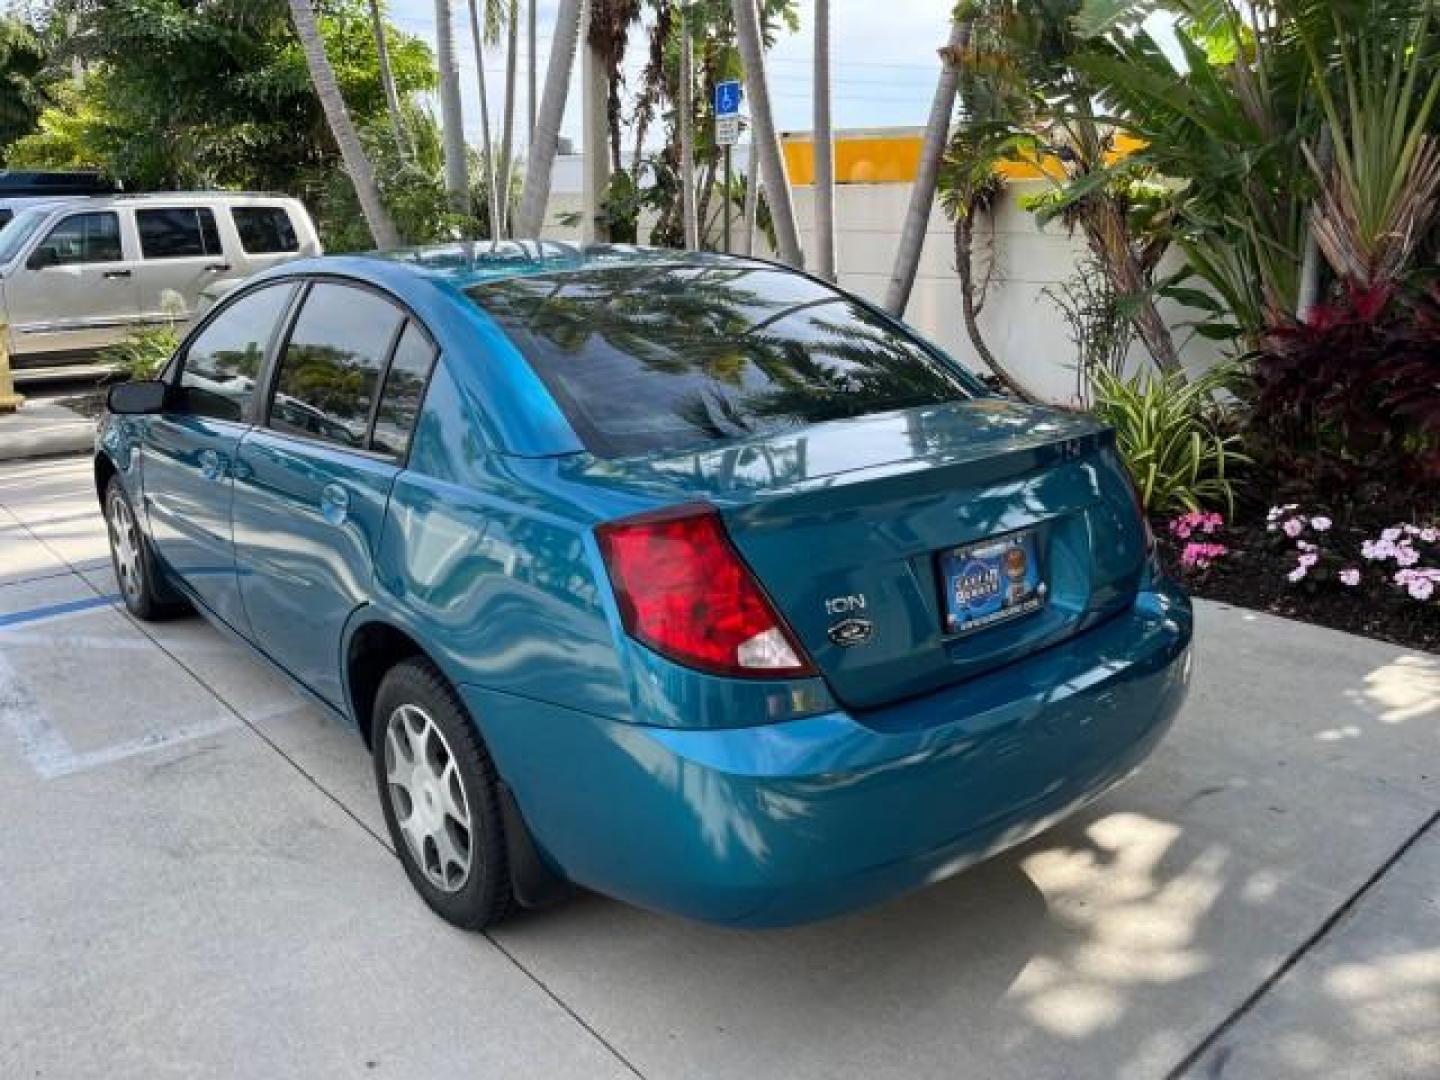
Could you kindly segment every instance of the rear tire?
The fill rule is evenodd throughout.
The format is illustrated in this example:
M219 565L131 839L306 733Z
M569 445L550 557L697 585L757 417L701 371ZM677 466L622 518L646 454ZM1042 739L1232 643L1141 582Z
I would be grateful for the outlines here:
M160 619L184 612L189 606L182 600L176 599L161 579L154 556L129 497L118 477L112 477L106 487L104 509L110 543L114 575L126 608L135 617L147 621Z
M479 930L507 916L513 901L496 769L472 722L452 688L428 661L416 658L401 662L386 674L379 687L371 722L372 757L377 787L390 838L414 888L434 913L461 929Z

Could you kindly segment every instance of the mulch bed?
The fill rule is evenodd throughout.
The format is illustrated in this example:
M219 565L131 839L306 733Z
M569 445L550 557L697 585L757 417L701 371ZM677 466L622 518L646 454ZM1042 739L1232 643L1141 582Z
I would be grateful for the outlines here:
M1170 535L1167 520L1155 519L1153 526L1164 563L1195 596L1280 615L1421 650L1440 653L1440 592L1425 603L1413 599L1388 580L1395 568L1393 563L1368 563L1356 557L1352 562L1363 570L1360 584L1349 588L1332 579L1289 582L1286 575L1297 566L1294 549L1276 544L1276 534L1267 531L1264 509L1240 510L1237 520L1227 523L1221 535L1194 539L1217 540L1229 547L1229 552L1206 569L1183 569L1179 556L1185 542ZM1367 515L1366 525L1337 522L1325 536L1327 549L1357 553L1363 540L1375 538L1382 528L1408 519L1402 516Z

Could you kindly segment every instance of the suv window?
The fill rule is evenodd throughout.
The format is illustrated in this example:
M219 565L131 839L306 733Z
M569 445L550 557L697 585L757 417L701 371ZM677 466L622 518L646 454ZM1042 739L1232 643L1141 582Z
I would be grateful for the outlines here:
M266 287L242 295L226 306L192 339L186 351L179 381L185 410L192 414L227 420L242 420L255 396L256 383L270 339L294 292L293 283Z
M294 252L299 250L299 241L291 219L284 207L274 206L252 206L248 207L231 207L232 217L244 251L251 254Z
M199 207L157 208L136 209L135 214L143 258L150 259L214 256L223 253L213 213L209 208Z
M371 410L387 356L404 316L397 307L372 292L324 282L314 285L306 297L280 361L274 396L270 406L269 425L277 431L309 436L353 448L365 448Z
M114 262L122 260L122 255L118 216L113 212L92 212L70 215L57 224L37 248L37 253L47 250L53 252L55 265Z
M372 442L373 449L401 458L405 457L428 379L436 358L436 351L425 334L412 322L407 325L398 343L385 380L377 413Z

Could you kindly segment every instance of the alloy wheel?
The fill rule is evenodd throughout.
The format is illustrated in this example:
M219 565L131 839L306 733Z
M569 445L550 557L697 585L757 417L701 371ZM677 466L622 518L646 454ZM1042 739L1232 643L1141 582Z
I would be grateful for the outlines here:
M116 572L122 591L131 602L138 602L143 595L144 585L141 542L133 515L127 502L117 490L111 493L107 518Z
M384 751L386 785L396 821L413 858L431 884L446 893L461 890L470 876L473 850L471 814L454 753L433 719L422 708L408 703L395 709L387 720Z

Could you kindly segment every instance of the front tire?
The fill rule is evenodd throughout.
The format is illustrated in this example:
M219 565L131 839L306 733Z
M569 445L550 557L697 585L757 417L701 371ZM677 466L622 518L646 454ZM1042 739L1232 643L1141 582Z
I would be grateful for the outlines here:
M155 620L182 612L186 605L171 598L159 577L155 560L128 495L118 477L112 477L106 488L104 505L114 573L124 605L132 615L143 620Z
M512 893L495 767L469 717L448 683L428 661L413 658L394 666L381 681L372 717L372 755L375 777L390 838L412 884L430 909L457 927L476 931L502 919L512 909Z

